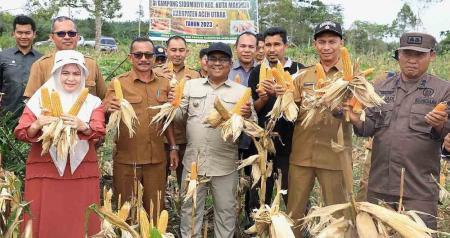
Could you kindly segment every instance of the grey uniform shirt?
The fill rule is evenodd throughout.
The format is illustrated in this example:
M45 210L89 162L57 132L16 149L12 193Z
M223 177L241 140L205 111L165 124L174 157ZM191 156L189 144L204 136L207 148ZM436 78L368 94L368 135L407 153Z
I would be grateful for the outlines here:
M366 119L361 130L354 128L357 135L364 136L373 136L372 161L369 179L369 190L374 192L391 195L398 196L400 191L400 182L401 169L405 167L404 197L421 200L437 200L439 191L432 177L439 179L441 145L443 138L449 130L450 124L446 124L440 135L425 121L425 115L434 109L438 103L450 100L450 83L442 80L432 75L426 74L419 79L416 84L403 83L398 74L378 82L375 86L376 92L384 97L386 104L382 105L380 109L372 108L366 110L367 114Z
M238 158L238 143L225 142L222 138L220 128L213 128L208 124L204 123L205 119L214 110L214 102L217 96L221 100L225 108L231 110L244 93L247 88L230 80L229 79L215 89L206 78L192 79L186 82L183 97L180 104L180 109L175 120L179 120L183 118L187 118L186 128L187 144L186 151L183 160L183 165L189 172L193 161L198 161L198 174L205 176L222 176L230 174L236 170L237 166L236 162ZM256 113L252 110L252 120L256 120Z
M16 116L20 115L21 111L16 110L21 107L24 90L28 81L31 65L42 56L42 54L33 49L25 55L16 47L7 49L0 53L0 92L4 93L1 103L1 111L5 110L6 111L15 112Z

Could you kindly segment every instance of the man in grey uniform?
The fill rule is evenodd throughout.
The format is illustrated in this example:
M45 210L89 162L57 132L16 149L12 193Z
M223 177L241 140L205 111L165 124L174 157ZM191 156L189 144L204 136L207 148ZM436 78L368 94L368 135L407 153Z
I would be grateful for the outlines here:
M381 200L397 206L400 196L401 172L404 168L404 182L403 205L406 210L417 210L431 215L419 214L429 228L436 229L437 225L436 219L439 190L432 177L439 178L441 145L450 128L447 118L447 112L435 110L435 106L441 102L448 102L450 98L450 83L440 79L433 75L426 73L429 65L435 58L436 39L430 35L421 33L404 33L400 39L400 47L395 51L401 72L375 83L376 92L384 97L386 103L379 108L371 108L366 110L367 116L364 122L359 120L359 116L351 111L349 106L345 107L351 114L351 121L354 126L355 133L360 136L373 136L372 161L369 177L367 198L369 202L376 203Z

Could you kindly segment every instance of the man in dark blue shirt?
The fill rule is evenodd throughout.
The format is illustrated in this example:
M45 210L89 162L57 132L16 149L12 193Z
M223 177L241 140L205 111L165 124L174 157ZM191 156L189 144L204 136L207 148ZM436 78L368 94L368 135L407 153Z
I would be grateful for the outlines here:
M0 102L0 113L11 112L17 117L21 114L23 106L23 93L28 80L31 65L43 55L32 48L33 41L36 35L36 25L32 18L24 15L18 15L13 22L13 30L12 35L16 42L16 46L12 48L6 49L0 53L0 93L4 94L2 99Z

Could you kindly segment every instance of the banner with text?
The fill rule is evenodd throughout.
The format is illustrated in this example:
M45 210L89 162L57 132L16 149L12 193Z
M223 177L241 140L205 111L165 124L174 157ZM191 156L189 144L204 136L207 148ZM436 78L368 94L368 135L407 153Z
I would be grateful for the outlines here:
M248 31L258 32L258 5L257 0L231 0L227 1L197 0L150 0L150 24L149 35L151 39L158 40L165 40L174 35L179 35L184 37L191 42L234 41L237 35L243 32Z

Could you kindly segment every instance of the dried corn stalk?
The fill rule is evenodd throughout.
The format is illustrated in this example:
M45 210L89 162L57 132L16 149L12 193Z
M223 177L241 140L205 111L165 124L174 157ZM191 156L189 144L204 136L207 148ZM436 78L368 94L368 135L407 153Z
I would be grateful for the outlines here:
M285 238L293 238L295 237L293 233L292 228L294 224L293 220L286 214L280 210L280 203L282 194L286 194L286 190L281 190L281 173L282 172L278 171L279 176L276 182L276 194L271 206L263 205L257 210L252 213L252 217L256 223L254 225L245 231L245 233L250 234L256 234L260 237Z
M194 209L196 207L197 187L199 184L197 162L192 162L191 166L191 170L186 179L188 181L188 185L186 191L186 193L184 197L184 202L188 201L191 197L193 201L193 205Z
M117 134L119 135L120 131L119 130L121 120L129 130L129 137L131 138L134 136L135 132L134 128L139 122L136 114L133 108L129 102L123 97L123 93L121 85L119 79L113 79L112 82L114 87L115 93L116 98L120 101L120 110L112 112L110 116L108 123L106 127L107 132L117 128Z
M173 120L180 105L180 104L183 94L185 83L185 79L182 79L176 83L174 92L175 96L174 101L165 103L162 105L148 107L151 109L160 110L151 120L151 124L155 123L156 124L162 123L163 125L161 132L162 135L164 132Z
M267 149L263 147L261 141L257 141L253 136L252 138L254 143L257 149L258 154L254 155L251 156L245 159L240 161L237 170L239 170L247 166L252 166L251 176L253 181L251 187L253 188L258 182L262 177L266 178L271 176L272 170L267 168L273 166L268 166L269 164L267 160Z
M415 212L411 211L400 213L382 206L366 202L353 202L351 203L337 204L319 208L319 207L312 208L307 216L301 219L304 221L303 226L307 228L310 233L314 236L321 237L336 237L336 234L346 234L340 237L347 237L347 234L353 233L357 233L359 237L390 237L396 233L403 237L422 238L431 237L431 234L442 233L425 227L423 221L419 218ZM356 218L354 222L343 217L337 219L332 215L336 216L338 212L341 213L348 209L356 211ZM388 234L389 231L394 234ZM385 226L389 228L387 230ZM328 231L333 231L334 233Z

